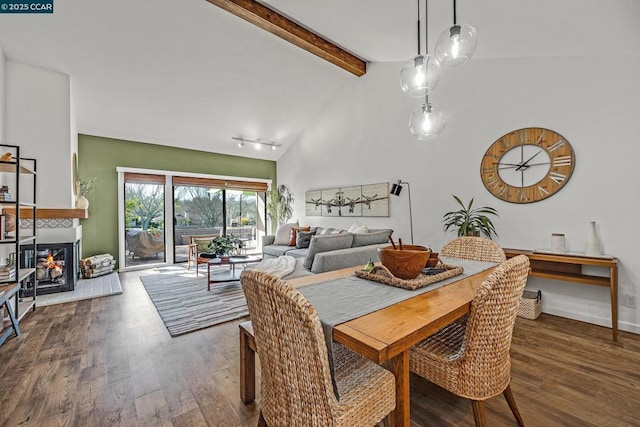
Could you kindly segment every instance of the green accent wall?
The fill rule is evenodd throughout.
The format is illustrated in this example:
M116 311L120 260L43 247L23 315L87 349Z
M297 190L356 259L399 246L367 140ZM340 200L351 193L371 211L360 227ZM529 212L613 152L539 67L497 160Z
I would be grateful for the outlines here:
M118 210L117 167L125 167L231 176L251 178L269 179L276 183L276 162L159 145L79 134L78 139L78 175L81 180L97 176L97 190L87 197L90 202L88 219L80 220L83 227L82 257L109 252L118 260Z

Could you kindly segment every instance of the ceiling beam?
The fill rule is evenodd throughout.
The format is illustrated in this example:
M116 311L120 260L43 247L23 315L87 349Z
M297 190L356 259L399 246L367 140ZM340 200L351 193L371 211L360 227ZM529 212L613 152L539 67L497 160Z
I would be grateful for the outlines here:
M366 62L318 35L303 27L261 3L254 0L206 0L209 2L293 44L330 62L357 76L363 76L366 72Z

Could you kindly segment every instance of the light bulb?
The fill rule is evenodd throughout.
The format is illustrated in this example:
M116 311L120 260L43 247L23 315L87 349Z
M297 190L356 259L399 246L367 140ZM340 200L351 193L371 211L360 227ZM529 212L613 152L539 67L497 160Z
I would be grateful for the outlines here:
M237 145L238 145L238 147L242 148L244 146L244 142L243 141L239 141Z
M440 133L444 127L445 123L442 113L433 108L431 104L425 103L413 112L410 121L409 125L411 133L419 140L427 140L436 138Z
M401 71L401 90L412 97L422 97L430 93L437 86L440 75L440 63L433 57L429 55L418 55L407 62Z
M272 145L271 148L272 150L276 150L277 147L274 145Z
M475 29L469 25L454 25L441 33L436 44L435 51L435 56L441 64L447 68L454 68L462 65L468 61L475 52L477 45L477 34Z

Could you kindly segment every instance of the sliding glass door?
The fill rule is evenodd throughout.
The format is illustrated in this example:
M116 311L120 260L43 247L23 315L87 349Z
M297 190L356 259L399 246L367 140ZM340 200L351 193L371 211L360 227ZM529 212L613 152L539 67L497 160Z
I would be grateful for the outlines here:
M242 252L247 254L260 252L265 231L265 202L268 183L264 181L243 181L197 174L178 175L172 172L124 168L118 168L119 264L121 269L145 268L187 261L188 246L194 236L218 236L225 235L236 238L242 247Z
M166 262L165 225L165 176L145 174L125 173L124 191L125 255L124 267L144 266L162 263Z
M237 238L241 243L243 253L254 253L258 247L258 238L264 235L264 222L260 216L260 210L258 204L259 200L258 193L254 191L232 190L226 190L226 235Z
M174 230L175 262L187 262L187 247L192 236L205 235L222 235L224 231L224 190L192 185L173 185L174 199Z

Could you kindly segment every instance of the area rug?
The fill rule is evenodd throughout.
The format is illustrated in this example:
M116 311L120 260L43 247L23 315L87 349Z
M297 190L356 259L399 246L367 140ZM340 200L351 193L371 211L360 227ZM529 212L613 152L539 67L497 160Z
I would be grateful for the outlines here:
M211 287L211 291L207 291L207 276L201 276L197 278L166 274L140 275L141 281L172 337L181 335L218 324L243 317L248 315L248 310L243 291L239 282L217 283Z

